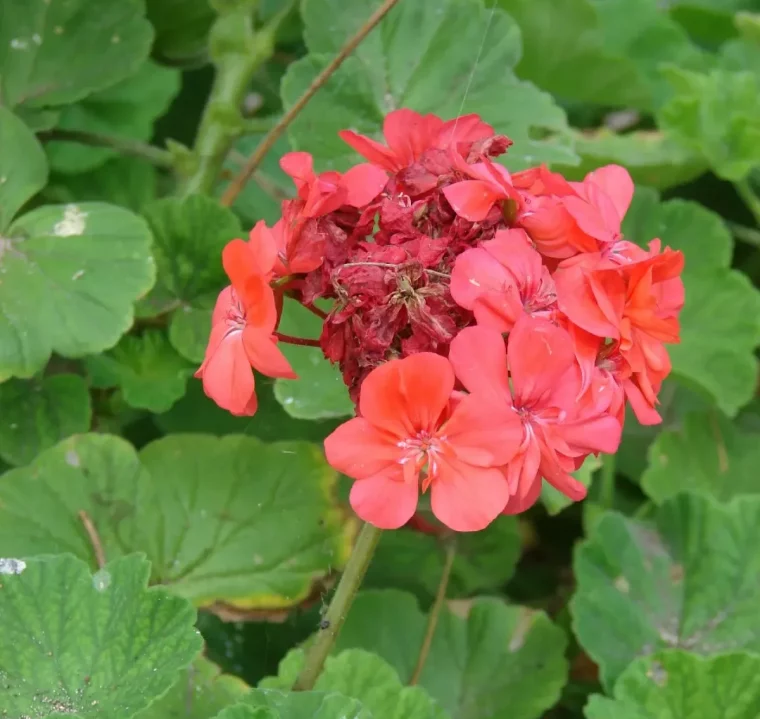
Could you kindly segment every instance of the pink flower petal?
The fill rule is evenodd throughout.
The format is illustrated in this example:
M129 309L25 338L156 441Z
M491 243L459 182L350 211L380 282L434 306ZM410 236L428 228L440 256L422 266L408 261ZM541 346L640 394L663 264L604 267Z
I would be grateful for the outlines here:
M472 393L508 400L511 396L508 382L507 357L504 340L499 333L491 329L477 326L462 329L450 344L449 359L459 380Z
M454 459L442 461L431 486L431 508L437 519L454 531L464 532L479 531L488 526L503 510L509 498L509 492L505 477L499 469L475 467Z
M399 461L401 454L394 437L376 428L364 418L354 418L337 427L324 441L325 452L328 463L339 472L358 480L392 470L392 465L397 465L397 470L402 471Z
M400 438L410 437L421 431L434 432L437 428L441 417L448 404L455 382L454 372L449 361L439 355L423 351L405 358L388 362L374 369L364 380L361 386L359 407L361 415L377 427L385 430Z
M400 465L393 472L382 473L354 482L350 494L350 503L357 515L363 520L381 529L396 529L407 523L415 513L419 491L417 482L405 482L400 475L401 469Z
M497 200L505 199L505 195L491 183L478 180L465 180L448 186L443 189L443 194L456 214L471 222L478 222L484 220Z
M496 395L472 394L465 397L458 402L449 419L440 431L446 438L448 445L460 461L480 467L491 467L502 466L511 460L519 449L523 436L522 422L512 407L509 396L504 394Z
M517 322L509 337L507 350L509 367L511 373L515 405L519 407L528 407L539 404L555 390L557 385L573 366L574 360L573 346L569 334L564 330L543 319L523 316Z
M287 359L277 345L275 339L270 332L247 326L243 332L243 342L248 360L253 367L262 374L273 378L298 379Z
M363 163L353 167L343 175L342 182L346 189L346 204L360 208L370 203L385 187L388 181L388 176L383 170L369 163Z

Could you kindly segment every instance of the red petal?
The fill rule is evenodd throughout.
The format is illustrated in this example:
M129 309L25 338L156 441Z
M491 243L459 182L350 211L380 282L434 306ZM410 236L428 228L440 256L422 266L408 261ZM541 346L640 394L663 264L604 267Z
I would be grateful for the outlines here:
M471 222L478 222L485 219L495 202L507 196L491 183L479 180L465 180L448 186L443 189L443 194L456 214Z
M273 332L277 322L277 311L274 293L266 278L258 275L254 275L249 277L237 293L244 307L245 313L246 326L250 326L261 330L269 334Z
M353 167L343 175L342 182L346 189L346 204L359 208L369 204L384 188L388 181L388 176L384 171L369 163L365 163Z
M259 274L268 275L272 270L276 261L278 248L276 241L271 229L267 227L266 223L261 219L250 232L248 244L253 258L253 267L257 270Z
M507 356L504 340L499 333L491 329L476 326L462 329L450 344L449 360L453 367L456 375L468 391L483 395L507 399L511 397L508 383Z
M381 529L396 529L407 523L415 513L418 499L418 482L405 482L401 477L401 465L392 473L384 473L355 481L351 489L350 496L351 506L360 518Z
M366 136L347 130L343 130L338 133L340 138L357 152L371 163L390 172L395 172L404 168L397 161L394 153L382 144Z
M297 379L297 376L281 350L277 347L275 339L270 332L264 331L248 325L243 332L243 342L248 359L252 367L264 375L276 378Z
M509 498L509 492L506 479L500 470L493 468L484 468L471 466L457 460L442 460L431 486L431 508L437 519L454 531L466 532L482 530L490 524L503 510Z
M361 386L359 407L361 415L377 427L385 430L400 438L412 436L423 430L433 432L437 429L442 415L448 404L455 382L454 372L448 360L434 353L422 352L402 359L392 360L373 370L364 380Z
M473 309L476 300L487 291L492 290L498 291L503 289L512 282L512 277L501 263L483 248L475 248L467 250L457 257L451 276L450 287L452 297L457 304L466 309Z
M480 467L495 467L507 464L515 455L519 449L523 436L522 422L512 407L510 398L501 394L494 396L478 394L471 394L459 401L450 418L440 430L440 435L445 435L448 445L460 461Z
M572 367L574 362L573 346L569 334L564 330L543 319L523 316L517 322L509 337L507 350L509 367L512 380L514 401L516 406L528 406L539 404L554 391L560 381Z
M598 186L612 202L614 206L620 221L625 215L631 203L634 191L634 185L630 175L625 168L615 165L607 165L588 174L584 180L584 184L591 182Z
M360 480L390 469L390 465L397 465L398 471L401 472L401 453L396 444L396 439L375 427L364 418L354 418L337 427L324 441L325 452L328 463L339 472L355 479Z
M515 495L511 496L502 513L506 515L513 515L525 512L534 505L541 495L542 487L542 481L540 477L536 477L533 482L529 484L525 496Z
M215 305L212 315L212 328L217 325L225 319L229 311L237 301L232 286L228 286L221 291L218 296Z
M252 276L260 274L255 264L255 256L246 242L241 239L232 239L224 248L222 252L222 266L239 296L247 280Z
M290 152L282 156L279 163L282 170L292 178L297 189L299 195L303 201L307 199L309 188L316 178L313 169L313 157L307 152Z
M620 335L619 327L622 313L612 322L599 306L597 299L582 267L574 266L555 273L554 278L559 309L574 323L598 337L618 339ZM623 308L625 301L626 290L624 278L616 273L605 273L603 280L603 288L609 299L608 307Z
M254 377L243 346L240 332L228 336L220 342L204 364L202 376L204 392L222 408L238 415L252 415L256 408Z

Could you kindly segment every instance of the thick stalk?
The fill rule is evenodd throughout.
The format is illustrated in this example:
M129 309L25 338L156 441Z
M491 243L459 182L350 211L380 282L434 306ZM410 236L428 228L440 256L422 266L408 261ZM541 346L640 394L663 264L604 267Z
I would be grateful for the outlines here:
M356 543L327 610L320 625L320 629L314 641L307 652L303 667L293 686L293 691L303 691L312 689L334 644L363 579L381 535L383 531L365 522L358 536Z
M268 133L262 140L239 173L231 182L222 196L220 201L223 206L230 206L241 192L267 153L295 118L317 92L346 59L399 0L386 0L382 4L344 45L333 60L318 74L303 94Z
M192 154L191 171L182 183L178 194L185 196L192 194L209 194L217 181L224 161L235 141L246 129L246 121L241 112L241 107L253 74L273 54L277 28L292 7L292 2L260 29L254 29L254 17L259 0L239 0L235 3L218 3L219 13L210 32L210 55L216 70L211 92L201 119Z
M426 662L441 612L443 608L456 552L455 540L451 537L445 540L445 561L436 596L428 617L428 621L415 668L408 684L414 685L418 683Z

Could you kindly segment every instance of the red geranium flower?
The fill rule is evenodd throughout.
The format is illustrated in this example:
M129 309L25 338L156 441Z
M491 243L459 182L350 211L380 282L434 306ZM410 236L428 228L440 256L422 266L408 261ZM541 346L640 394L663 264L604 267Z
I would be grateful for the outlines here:
M270 243L249 243L236 239L229 243L223 251L223 265L233 284L220 292L212 317L212 329L204 360L195 376L202 379L205 393L221 407L236 415L253 415L257 408L254 377L251 368L271 377L296 378L291 366L276 344L276 338L273 334L278 318L274 294L268 283L275 257ZM256 237L261 237L261 228L258 224Z
M579 372L574 360L573 348L568 332L544 319L523 316L518 320L509 336L507 348L500 333L484 327L469 327L461 331L451 344L450 359L457 376L471 393L496 399L516 412L522 423L522 439L519 451L503 469L509 485L510 502L505 508L507 513L525 511L540 495L542 477L575 502L586 497L586 488L570 475L589 453L616 452L620 441L622 427L617 419L576 402L579 392Z
M473 311L478 324L494 328L502 332L509 332L522 314L550 317L556 308L556 293L553 280L539 253L533 248L525 232L519 229L497 231L493 240L483 242L480 247L467 250L457 258L451 277L450 288L453 299L462 307Z
M401 171L420 159L425 152L433 148L444 149L451 147L456 149L460 143L470 144L491 137L494 133L493 128L475 115L466 115L447 122L432 114L423 115L408 109L399 109L389 113L384 120L383 131L388 147L368 137L349 130L340 131L339 136L358 153L375 165L393 173Z
M510 174L503 166L487 160L470 165L458 162L457 167L474 179L461 181L443 188L443 194L457 215L471 222L481 222L487 217L495 203L512 200L518 208L522 203L522 198L517 189L513 186Z
M417 508L420 472L425 472L421 491L431 488L431 510L439 520L455 531L474 531L484 528L502 511L509 497L507 479L498 468L508 462L518 450L522 430L517 415L504 404L494 404L488 396L474 394L452 400L455 378L450 362L439 355L423 352L398 360L393 360L373 370L362 382L359 405L361 416L350 420L336 429L325 441L326 457L333 467L356 480L350 494L351 505L361 518L381 528L397 528L409 521Z

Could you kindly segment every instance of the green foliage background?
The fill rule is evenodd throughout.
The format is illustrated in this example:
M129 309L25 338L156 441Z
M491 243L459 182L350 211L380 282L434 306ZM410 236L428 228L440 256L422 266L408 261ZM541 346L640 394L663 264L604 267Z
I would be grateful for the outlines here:
M261 139L381 3L370 0L0 0L0 558L0 716L224 719L428 719L756 719L760 714L760 418L757 351L760 331L760 1L750 0L402 0L328 81L279 139L230 210L217 200ZM378 136L385 113L399 106L448 117L475 112L515 141L504 162L514 170L545 163L574 180L602 164L621 163L633 176L638 188L623 228L628 239L643 244L655 237L686 255L682 344L672 348L673 373L661 391L663 425L643 428L630 415L618 455L580 470L590 499L572 507L548 489L541 504L519 518L503 517L482 533L460 537L448 596L419 685L408 686L444 563L444 550L437 538L408 530L386 533L333 653L313 692L289 693L331 587L350 553L358 525L345 504L345 485L323 458L320 441L353 410L338 374L313 347L285 348L301 380L258 381L259 411L253 419L231 417L206 398L193 374L203 356L213 302L225 283L220 248L263 218L271 224L292 188L276 162L289 148L310 151L319 169L343 169L357 158L336 136L343 127ZM286 301L281 330L316 338L320 320ZM88 521L99 535L104 558L94 549Z

